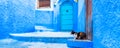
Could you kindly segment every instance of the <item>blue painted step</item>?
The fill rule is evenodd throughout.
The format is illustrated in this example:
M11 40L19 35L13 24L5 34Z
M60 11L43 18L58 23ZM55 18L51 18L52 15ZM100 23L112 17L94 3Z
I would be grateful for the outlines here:
M93 48L93 44L92 41L88 40L68 40L67 42L67 46L70 48Z

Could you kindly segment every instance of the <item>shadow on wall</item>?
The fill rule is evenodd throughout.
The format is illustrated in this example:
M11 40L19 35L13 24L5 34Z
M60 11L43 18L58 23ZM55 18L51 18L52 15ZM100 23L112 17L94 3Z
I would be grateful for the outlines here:
M9 33L1 32L0 35L0 39L9 38Z

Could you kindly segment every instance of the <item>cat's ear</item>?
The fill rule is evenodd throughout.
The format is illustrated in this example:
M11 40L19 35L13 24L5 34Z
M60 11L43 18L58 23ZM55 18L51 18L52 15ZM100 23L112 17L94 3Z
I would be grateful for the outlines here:
M73 29L72 32L74 32Z
M72 34L74 34L73 30L71 33Z

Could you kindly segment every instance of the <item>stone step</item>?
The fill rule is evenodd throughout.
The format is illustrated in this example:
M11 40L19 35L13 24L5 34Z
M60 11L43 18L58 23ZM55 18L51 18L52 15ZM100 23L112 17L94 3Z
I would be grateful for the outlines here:
M29 33L10 33L10 37L17 40L21 41L25 41L36 42L40 42L53 43L67 43L65 42L69 39L73 39L73 36L69 33L71 32L33 32Z

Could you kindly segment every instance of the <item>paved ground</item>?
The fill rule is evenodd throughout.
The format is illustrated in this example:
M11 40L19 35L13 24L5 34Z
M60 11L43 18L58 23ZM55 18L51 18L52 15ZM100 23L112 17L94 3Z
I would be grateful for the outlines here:
M8 38L6 39L1 39L0 42L0 48L67 48L67 45L65 44L55 43L51 43L37 42L25 42L19 41L12 39Z

